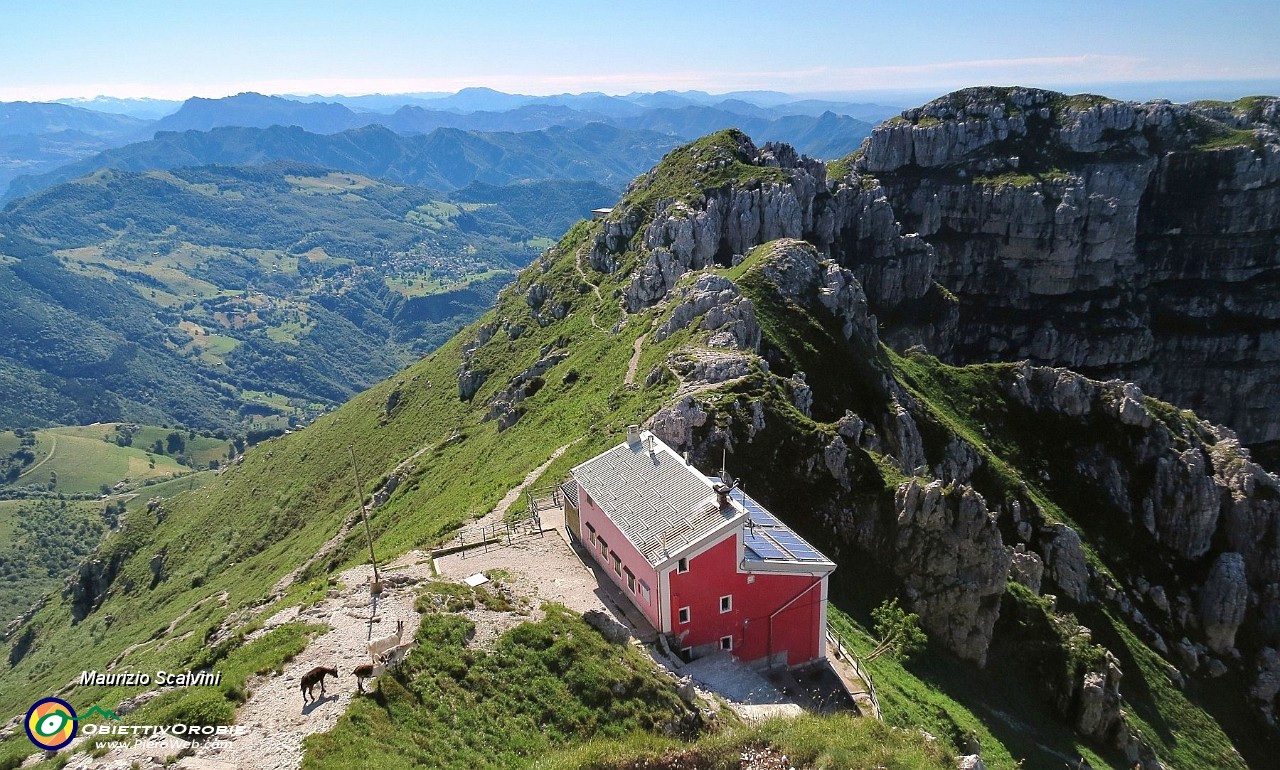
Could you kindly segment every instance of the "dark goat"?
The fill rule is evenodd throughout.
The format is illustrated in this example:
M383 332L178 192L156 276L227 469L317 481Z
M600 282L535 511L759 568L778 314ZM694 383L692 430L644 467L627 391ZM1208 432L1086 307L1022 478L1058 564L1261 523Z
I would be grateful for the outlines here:
M321 697L323 698L325 694L324 676L330 675L338 679L338 673L335 668L318 666L303 675L300 681L300 686L304 700L304 705L313 698L312 693L313 688L318 684L321 689Z
M363 681L377 676L383 672L384 666L380 664L363 664L355 667L353 674L357 680L358 692L363 693Z

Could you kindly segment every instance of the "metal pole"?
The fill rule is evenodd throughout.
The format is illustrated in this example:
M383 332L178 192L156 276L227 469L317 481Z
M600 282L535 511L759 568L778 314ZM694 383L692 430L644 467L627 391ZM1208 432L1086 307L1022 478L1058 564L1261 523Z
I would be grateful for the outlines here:
M356 491L359 505L369 547L373 570L374 586L380 588L380 580L375 553L367 518L362 487L358 473L356 458L353 446L349 446L356 486Z

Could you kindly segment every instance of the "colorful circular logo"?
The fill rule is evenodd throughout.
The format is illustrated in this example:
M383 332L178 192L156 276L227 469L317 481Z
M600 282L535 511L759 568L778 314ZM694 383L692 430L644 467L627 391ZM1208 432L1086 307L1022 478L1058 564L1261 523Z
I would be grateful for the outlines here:
M77 716L75 710L66 702L58 698L48 697L38 701L28 710L24 724L29 739L38 747L48 750L55 750L63 748L73 740L77 731Z

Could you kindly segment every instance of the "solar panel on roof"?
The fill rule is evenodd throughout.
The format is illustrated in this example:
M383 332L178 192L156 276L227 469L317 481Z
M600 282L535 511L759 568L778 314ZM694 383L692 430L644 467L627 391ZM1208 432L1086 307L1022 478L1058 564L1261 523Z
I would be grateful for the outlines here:
M744 544L751 547L763 556L770 557L769 554L774 554L781 555L782 553L776 544L761 533L754 533L748 532L744 539Z
M741 500L744 509L748 512L755 523L766 526L781 526L781 522L756 501L743 493Z
M763 559L788 559L788 554L774 542L762 533L749 531L744 538L744 545L752 549Z

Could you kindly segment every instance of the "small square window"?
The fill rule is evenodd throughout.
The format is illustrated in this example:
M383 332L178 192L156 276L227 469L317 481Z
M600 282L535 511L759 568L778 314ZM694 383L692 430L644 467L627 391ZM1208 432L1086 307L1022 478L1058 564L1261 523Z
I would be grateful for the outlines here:
M732 595L728 595L720 597L720 610L721 614L730 612L732 609Z
M607 552L608 548L606 540L602 537L598 537L598 542L601 555L604 556Z
M618 576L622 576L622 571L620 559L616 552L611 552L610 556L613 563L613 568L615 572Z
M688 606L679 608L678 613L678 622L681 624L686 624L690 622L691 612Z
M623 570L626 576L628 588L633 594L636 590L636 579L634 573L628 568L624 568Z
M733 636L725 636L720 638L720 649L728 651L732 651L733 647Z
M679 573L685 573L689 571L688 558L680 558L677 563L676 572Z

